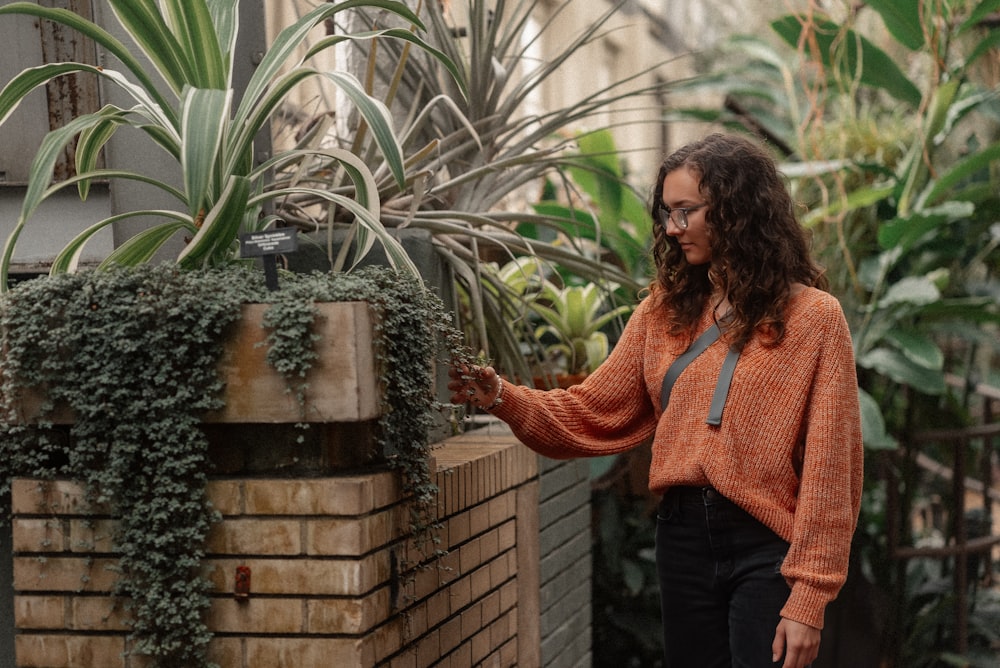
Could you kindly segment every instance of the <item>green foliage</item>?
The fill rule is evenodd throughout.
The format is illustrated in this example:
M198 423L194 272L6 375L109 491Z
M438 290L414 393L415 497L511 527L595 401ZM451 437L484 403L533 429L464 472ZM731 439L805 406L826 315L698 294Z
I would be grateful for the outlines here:
M624 7L616 2L580 31L567 35L563 14L571 2L473 0L467 4L468 21L458 26L454 17L466 15L452 3L424 2L419 13L428 28L426 41L457 65L457 77L442 76L441 61L405 48L404 42L352 43L368 56L367 68L384 87L383 100L401 122L399 132L407 158L405 189L383 176L377 180L384 226L425 230L433 236L436 250L452 271L465 306L459 316L471 345L514 375L527 376L520 339L504 319L516 298L493 273L481 271L484 258L501 264L526 254L588 282L619 284L632 295L645 284L631 272L642 263L644 218L635 213L635 196L615 171L619 156L610 153L606 133L580 131L582 126L622 102L665 91L671 83L641 83L651 72L639 72L597 90L586 90L579 99L541 114L525 114L525 110L544 87L559 76L560 67L603 38L610 22ZM546 180L571 194L581 187L566 182L565 175L583 176L588 171L601 191L601 221L579 214L569 225L563 210L518 210L518 200L533 199ZM327 231L350 222L321 200L308 194L282 200L282 218L305 229ZM276 185L325 179L324 165L317 164L315 169L278 174ZM338 138L341 146L377 157L366 132ZM532 52L541 43L566 44L541 62ZM622 261L602 255L602 243L621 254ZM312 143L334 141L330 133L317 132ZM624 216L626 224L618 231L609 216ZM371 15L370 26L383 25L378 15ZM372 171L382 176L387 171L378 166Z
M942 611L953 612L950 593L939 588L945 564L935 578L915 578L894 559L884 530L893 521L901 533L892 540L911 543L911 514L920 495L928 493L925 474L913 463L922 454L948 467L955 465L953 452L913 442L914 431L966 427L972 415L946 381L948 372L969 379L995 374L1000 320L1000 225L1000 175L995 168L1000 149L1000 98L981 59L1000 42L1000 29L984 19L1000 6L995 0L931 4L917 0L881 0L862 4L842 17L830 17L811 4L806 14L782 17L771 25L792 52L753 36L734 40L733 68L701 83L727 95L726 107L695 115L764 134L787 161L781 166L805 207L802 220L813 232L833 285L850 321L858 367L865 441L869 457L859 543L865 574L890 601L882 660L888 665L939 665L960 660L942 654L943 640L955 637ZM885 486L895 486L898 517L886 519ZM888 33L869 38L860 27L882 24Z
M93 178L151 183L179 202L176 210L122 212L96 224L69 243L53 265L53 272L72 271L85 244L102 228L139 215L157 224L118 247L104 264L146 263L170 239L190 238L177 261L186 267L215 265L233 258L237 232L262 230L280 221L320 235L345 228L355 244L327 245L331 268L338 271L355 265L377 242L383 245L391 263L418 273L390 229L408 227L429 231L469 307L459 313L474 348L514 369L522 363L518 340L502 320L503 285L478 269L481 258L532 254L587 281L616 283L635 293L648 227L636 198L619 177L603 133L579 135L580 126L624 100L665 90L668 83L640 84L642 71L541 116L524 115L525 103L581 50L598 41L621 6L613 6L568 40L558 19L570 3L545 8L541 2L471 2L464 32L454 25L446 3L421 3L416 15L402 3L383 0L319 3L278 35L244 92L231 89L237 2L114 0L109 4L122 32L132 38L153 66L143 66L118 39L70 12L18 1L0 8L0 15L21 13L56 22L88 36L123 63L122 72L75 63L57 63L27 70L0 92L1 120L34 88L58 76L83 72L121 89L134 105L128 108L106 107L48 135L36 158L27 197L0 264L0 281L4 281L17 239L42 201L64 187L78 186L84 197ZM259 166L253 163L252 143L297 85L308 79L330 81L358 112L349 119L337 109L341 133L332 131L327 108L292 130L302 141ZM600 191L600 221L581 218L571 231L560 212L515 212L509 204L562 168L588 188L587 170ZM178 161L183 187L174 187L160 175L97 169L97 155L119 128L136 129ZM345 71L321 71L308 59L340 43L368 54L366 82ZM355 10L369 19L370 30L338 32L311 45L303 60L293 56L313 27L354 15ZM66 144L79 136L77 177L49 186L53 163ZM566 47L539 63L530 50L550 36ZM533 17L553 13L536 38L523 39ZM594 243L610 246L620 259L610 260L589 247ZM427 31L422 40L406 29L386 27L395 21ZM541 234L519 234L519 224L527 223ZM620 228L610 216L624 217ZM273 204L274 216L262 213Z
M558 286L550 281L543 280L538 297L531 304L532 309L544 323L536 329L536 336L540 339L547 334L555 337L556 342L547 346L546 351L550 358L562 357L567 374L592 373L609 355L609 337L600 329L611 322L631 312L632 306L623 305L610 310L606 309L606 293L596 284Z
M807 208L802 221L815 231L835 289L849 316L864 390L880 394L884 411L891 407L872 383L908 387L933 395L945 394L946 356L940 345L959 329L968 346L981 346L990 327L1000 322L997 249L1000 245L998 178L994 163L1000 154L999 99L975 69L987 46L1000 41L1000 30L978 23L997 4L991 1L937 6L936 12L914 12L915 0L890 0L867 4L881 17L891 36L915 59L925 77L910 79L890 54L858 32L856 15L840 22L815 11L808 16L788 15L772 23L779 37L798 50L792 58L758 38L740 37L730 58L739 62L732 70L696 84L726 91L730 103L712 118L765 131L776 147L784 147L789 161L782 166ZM871 422L867 433L884 445L884 434Z
M208 467L205 438L198 426L201 413L221 407L221 384L216 371L225 326L239 318L239 304L247 297L249 286L215 272L180 272L175 268L151 268L140 272L117 271L72 275L23 283L6 295L0 322L4 331L3 399L2 486L8 489L11 476L72 477L85 482L94 502L109 505L122 524L115 544L121 555L118 594L131 602L136 652L151 655L166 665L201 665L209 637L200 616L207 607L209 584L197 575L204 540L215 514L203 495ZM45 388L47 397L37 429L18 421L16 401L27 388ZM46 422L46 415L58 406L72 406L77 421L67 435Z
M953 579L950 574L942 573L940 565L929 560L916 559L909 564L905 576L910 595L905 602L904 618L912 621L906 630L906 636L901 643L901 654L898 665L910 668L943 668L947 666L966 668L992 668L997 662L996 646L1000 639L1000 593L992 588L975 585L969 590L969 648L962 656L949 650L954 647L957 634L955 619L956 596ZM969 558L971 571L978 574L979 556Z
M814 42L810 42L812 56L820 59L826 71L834 72L833 77L855 77L863 84L883 89L895 98L913 107L919 106L922 92L905 76L900 68L887 54L872 43L864 36L851 31L842 31L841 26L833 21L820 18L809 29ZM772 28L793 47L798 45L804 29L800 17L789 15L772 22Z
M22 209L0 259L0 284L4 289L18 236L40 205L60 189L75 185L84 199L93 180L120 179L145 182L177 199L177 210L136 210L106 218L81 233L64 248L52 265L52 273L74 270L84 245L100 230L129 217L148 216L159 222L121 245L103 263L133 265L151 260L162 245L179 234L189 236L176 261L186 268L220 265L236 257L238 233L265 229L276 221L263 213L265 203L305 192L351 212L358 226L358 260L379 240L391 262L418 274L408 257L379 221L380 202L374 176L359 155L340 149L289 150L255 166L253 142L290 91L305 79L323 78L337 86L361 114L398 187L404 187L404 158L387 109L347 72L320 71L306 63L311 56L346 40L397 39L437 57L445 70L455 72L454 65L408 30L392 29L326 38L299 61L292 57L307 34L342 11L368 7L392 14L420 29L423 23L403 3L386 0L324 2L278 34L238 99L231 82L236 58L239 2L198 0L107 0L120 29L152 64L148 68L112 33L70 11L26 2L12 2L0 7L0 15L22 14L53 22L91 39L123 63L124 71L73 62L42 65L22 71L0 91L0 123L5 120L31 91L55 78L78 73L101 77L107 85L116 87L135 105L126 109L109 104L48 133L34 158ZM154 149L166 151L179 165L183 187L177 190L162 176L99 168L98 157L111 136L122 127L145 134ZM309 160L322 162L324 169L336 168L348 176L353 186L349 194L293 184L264 191L272 171ZM76 176L50 186L54 165L63 148L77 137Z
M205 650L210 636L201 617L209 605L209 584L197 574L205 537L217 515L205 500L205 485L210 467L205 436L199 426L203 413L223 407L222 386L217 370L226 327L238 319L243 302L273 301L266 325L271 328L268 360L288 380L290 392L304 392L303 378L316 355L312 330L316 301L367 300L376 313L378 360L385 380L379 442L395 451L389 463L400 470L412 501L413 529L419 539L434 540L434 490L427 455L429 431L437 407L432 390L432 360L443 342L456 357L465 354L441 302L416 281L384 268L369 268L350 274L288 275L280 292L268 293L259 274L238 267L182 271L178 267L145 265L137 268L69 274L24 282L5 294L0 316L5 348L0 403L0 491L8 489L12 476L71 477L85 483L93 502L106 505L121 524L115 539L122 573L116 593L130 602L135 653L150 655L156 666L206 666ZM42 389L46 399L35 425L22 420L20 400L29 388ZM66 429L52 424L50 417L59 407L70 407L75 421Z
M522 333L525 354L534 361L531 366L538 366L536 376L547 376L552 373L575 375L590 373L606 359L610 351L609 339L603 328L631 313L631 305L610 306L615 285L602 286L595 283L581 283L565 284L557 277L551 280L545 276L545 268L538 258L522 256L500 267L490 265L484 270L500 278L506 291L515 297L508 304L507 320Z
M562 188L551 182L544 193L548 196L533 207L536 213L548 217L567 238L592 241L597 247L589 253L610 253L613 263L620 265L637 283L646 280L651 273L650 260L650 241L652 237L652 222L646 203L629 183L622 155L618 151L610 130L604 129L577 136L578 149L567 156L566 164L557 171L563 181ZM531 233L530 223L518 227L534 239L539 232ZM560 193L571 197L567 203L556 198Z

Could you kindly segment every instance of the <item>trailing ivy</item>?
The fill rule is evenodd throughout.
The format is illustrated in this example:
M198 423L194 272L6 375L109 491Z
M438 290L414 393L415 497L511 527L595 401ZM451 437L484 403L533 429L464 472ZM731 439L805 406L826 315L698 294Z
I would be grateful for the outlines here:
M435 399L432 360L443 350L450 360L473 361L462 341L462 334L452 326L452 317L438 297L428 291L413 278L377 267L367 267L348 274L312 274L292 276L275 296L263 323L272 330L268 338L270 363L283 374L290 390L296 393L301 405L309 389L305 377L315 356L309 352L313 341L312 322L319 315L313 301L366 301L375 310L376 358L382 383L383 408L379 421L378 441L391 466L401 473L405 490L411 501L411 534L420 548L436 544L434 506L437 490L433 483L428 454L428 436L442 407Z
M206 437L199 426L203 413L223 407L222 384L217 372L225 329L239 318L241 302L272 301L265 324L270 330L268 359L303 401L308 393L305 377L317 354L312 327L316 301L368 301L376 313L378 354L385 402L379 424L381 449L392 452L389 462L400 470L413 504L413 530L421 537L433 536L435 491L427 456L429 432L436 408L430 363L442 343L461 356L460 338L441 302L420 284L381 267L351 273L283 276L282 291L268 294L258 273L236 268L183 272L172 266L142 267L28 280L5 295L0 320L6 348L0 378L0 492L8 492L12 476L69 477L85 482L92 501L107 505L120 524L115 540L121 572L116 591L131 606L133 652L150 656L155 667L207 667L206 649L211 636L202 618L209 604L209 583L199 575L205 537L216 516L205 497L209 466ZM44 388L47 399L35 424L25 424L17 410L27 388ZM68 429L52 424L53 410L70 406L76 419Z
M93 502L107 504L121 523L116 542L121 572L116 591L132 608L134 652L151 655L163 666L202 665L209 636L201 617L208 604L209 583L197 575L203 544L214 515L205 498L207 447L198 423L202 412L222 407L221 384L216 370L225 327L239 317L239 304L249 296L249 275L235 281L216 272L183 272L167 266L60 276L25 282L6 296L1 316L6 348L2 373L6 436L0 443L3 488L8 488L11 476L70 477L84 481ZM26 388L46 388L39 427L31 429L16 419L17 400ZM45 421L57 406L71 406L75 420L67 435Z

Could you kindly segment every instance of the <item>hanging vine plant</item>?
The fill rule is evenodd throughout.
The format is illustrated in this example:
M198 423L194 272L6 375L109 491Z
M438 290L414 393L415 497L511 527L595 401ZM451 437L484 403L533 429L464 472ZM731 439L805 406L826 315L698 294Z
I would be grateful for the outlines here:
M312 322L319 316L315 302L365 301L375 308L376 363L380 371L383 408L379 421L378 439L381 451L389 453L388 463L403 475L403 488L411 502L411 533L419 546L435 545L434 503L437 490L433 483L428 454L428 435L442 409L433 392L433 367L427 363L443 352L448 360L471 364L476 360L465 345L462 333L452 326L452 317L441 301L410 276L376 267L368 267L346 274L316 273L296 276L275 295L262 324L270 329L268 362L284 376L289 391L296 394L301 405L308 387L305 380L315 354L312 350Z
M211 635L204 620L211 586L200 574L204 540L217 515L206 500L205 487L210 466L206 436L199 425L204 413L223 407L223 385L217 370L227 327L239 318L241 303L269 301L269 361L287 380L290 392L304 392L303 379L316 355L312 326L316 301L367 301L375 311L378 325L376 347L384 374L383 406L378 440L395 453L388 463L400 469L413 506L414 530L427 538L433 531L434 490L428 466L428 435L436 407L429 363L442 341L460 355L459 339L440 301L417 282L380 267L351 273L283 277L283 290L269 294L258 274L238 267L183 272L175 266L148 266L64 275L25 282L4 295L0 317L5 349L0 376L0 492L8 493L12 477L70 477L84 482L92 502L105 504L119 521L115 541L121 574L114 593L130 605L132 652L150 657L153 666L209 667L206 652ZM31 388L43 388L45 397L38 416L28 424L20 413L22 399ZM75 421L68 427L52 424L52 416L59 407L71 408Z

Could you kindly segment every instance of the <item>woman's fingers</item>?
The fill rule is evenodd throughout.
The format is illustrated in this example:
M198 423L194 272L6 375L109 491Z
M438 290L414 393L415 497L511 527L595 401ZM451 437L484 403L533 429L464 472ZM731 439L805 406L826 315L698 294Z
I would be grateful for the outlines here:
M488 405L492 400L491 393L495 393L498 387L496 370L491 367L483 367L463 365L449 367L450 379L446 386L452 393L451 402L457 404L471 403L475 405Z

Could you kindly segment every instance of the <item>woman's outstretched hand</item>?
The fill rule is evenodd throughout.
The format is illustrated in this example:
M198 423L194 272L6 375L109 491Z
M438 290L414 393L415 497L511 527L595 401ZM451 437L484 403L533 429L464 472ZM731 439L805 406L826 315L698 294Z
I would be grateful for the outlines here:
M492 366L483 367L472 365L460 364L449 368L449 375L450 379L446 387L452 392L451 403L461 405L469 403L476 407L483 408L488 410L496 407L502 398L503 383L500 377Z

